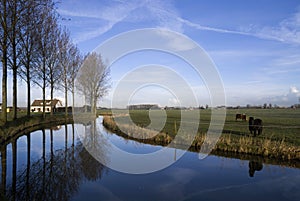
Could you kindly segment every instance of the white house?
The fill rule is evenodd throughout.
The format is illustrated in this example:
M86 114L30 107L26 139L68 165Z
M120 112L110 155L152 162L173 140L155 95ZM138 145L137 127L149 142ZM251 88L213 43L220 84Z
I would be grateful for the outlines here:
M61 101L57 99L52 99L54 100L45 100L45 112L50 112L51 110L51 108L52 106L52 110L55 111L57 107L58 106L62 106L62 105ZM33 112L43 112L43 100L34 100L32 104L31 105L30 111Z

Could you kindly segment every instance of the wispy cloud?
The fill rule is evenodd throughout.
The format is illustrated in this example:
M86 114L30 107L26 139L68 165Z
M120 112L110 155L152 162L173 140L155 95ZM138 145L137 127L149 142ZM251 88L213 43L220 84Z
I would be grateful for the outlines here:
M199 30L210 31L221 33L232 34L246 35L250 36L253 34L249 33L240 31L237 31L226 29L212 27L200 25L201 24L194 23L188 20L184 19L180 17L177 17L178 21L179 21L186 25Z
M165 28L182 33L183 31L182 23L177 20L177 16L181 15L179 13L171 1L163 1L159 0L157 1L151 1L151 3L149 4L147 4L147 10L149 10L152 17L152 19L156 19L158 23L158 25L157 26L161 28Z
M273 40L282 42L287 43L300 45L300 10L291 17L279 22L277 26L264 26L262 27L254 26L239 28L236 30L206 26L199 24L183 18L173 12L172 13L167 10L164 10L160 12L167 13L166 16L174 18L178 22L182 23L182 24L199 30L216 32L220 33L229 34L234 34L254 37L262 39Z
M273 40L293 44L300 45L300 10L291 17L277 23L277 26L248 26L240 27L235 30L218 27L207 26L182 18L172 1L152 0L154 1L103 1L99 7L99 4L86 6L84 1L74 7L59 8L59 13L64 16L85 18L86 20L91 19L105 20L101 24L97 24L94 28L94 30L87 30L89 31L82 30L81 34L76 37L76 42L82 42L97 37L110 30L117 24L124 21L133 22L149 22L148 26L164 28L183 33L184 31L184 25L199 30L208 31L226 34L232 34L248 36L262 39ZM99 26L103 27L100 30ZM72 0L68 3L71 4Z
M291 54L284 57L282 57L280 58L275 61L278 66L285 66L298 65L299 67L300 61L300 54L295 54L291 55Z
M274 58L270 59L266 67L261 68L262 73L269 75L281 74L285 74L298 73L300 72L299 64L300 66L300 55L294 52L294 50L292 51L281 51L276 53L276 51L271 52L274 53Z
M68 6L67 9L60 8L58 11L62 16L67 16L81 21L82 28L74 38L74 42L77 43L83 42L97 37L105 33L113 28L116 24L125 20L130 14L132 12L139 7L143 5L143 3L133 2L125 3L111 3L108 5L104 5L98 8L97 6L93 7L86 7L82 5L77 5L77 7L71 7L72 9L71 11ZM89 25L90 20L99 20L95 23ZM82 4L86 4L83 1Z
M107 24L106 25L95 30L90 31L81 33L76 36L74 40L75 43L78 43L89 40L90 39L95 38L110 30L114 25L116 23L111 22Z
M88 5L85 1L76 1L76 2L75 6L73 1L65 1L66 6L58 9L58 12L62 15L66 15L71 17L75 17L92 18L105 20L110 21L117 21L124 18L126 16L133 10L143 5L144 3L140 3L137 1L119 2L109 1L104 1L99 4L99 0L93 3L91 2L90 1Z
M87 7L83 5L76 5L76 7L66 6L66 8L61 8L57 11L63 16L67 16L75 19L79 17L81 21L85 21L80 25L83 25L81 30L75 37L74 41L77 43L83 42L97 37L109 31L117 24L121 22L148 22L154 26L162 28L167 28L175 31L182 32L181 23L176 21L176 18L172 17L172 15L176 15L178 14L173 4L168 1L155 0L153 1L116 1L112 2L110 1L106 4L99 7ZM88 28L86 22L92 20L100 20L89 27ZM169 12L165 12L166 9Z
M280 22L279 22L277 26L267 26L261 27L257 26L253 26L241 28L241 30L254 36L259 38L275 40L286 43L300 45L300 8L292 17L285 19Z
M234 30L204 26L190 21L177 16L177 20L190 27L200 30L209 31L227 34L234 34L254 37L262 39L273 40L282 42L287 43L300 45L300 12L298 12L291 18L289 18L280 22L278 26L274 27L267 26L265 27L254 27L240 28L240 30Z

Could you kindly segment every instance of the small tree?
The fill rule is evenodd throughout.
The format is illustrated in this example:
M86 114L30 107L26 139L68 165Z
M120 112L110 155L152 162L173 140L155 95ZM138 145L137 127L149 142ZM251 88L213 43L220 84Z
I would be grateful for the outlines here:
M104 63L100 54L94 53L92 53L86 56L82 66L80 69L76 78L76 86L79 91L84 95L85 99L85 100L89 102L91 107L91 112L92 112L96 115L97 104L98 100L106 94L110 86L109 81L110 70L107 67Z
M267 103L264 103L263 105L263 109L266 109L267 107Z

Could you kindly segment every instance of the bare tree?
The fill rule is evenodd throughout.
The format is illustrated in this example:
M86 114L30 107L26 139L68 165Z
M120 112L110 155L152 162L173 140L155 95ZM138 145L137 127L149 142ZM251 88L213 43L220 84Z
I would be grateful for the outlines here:
M2 72L2 120L5 124L7 121L7 72L8 46L8 26L7 19L8 13L7 15L8 9L8 5L7 0L1 0L0 15L1 27L0 32L1 36L0 38L1 46L1 50L0 48L2 55L1 54Z
M22 0L9 0L8 3L9 12L8 16L9 26L9 30L8 37L10 46L9 51L8 63L13 75L13 108L13 119L17 119L17 77L20 65L21 65L20 58L20 52L24 51L20 48L20 36L21 24L21 20L25 13L23 12L24 8Z
M106 94L110 86L109 80L110 70L104 63L100 54L94 53L90 53L92 54L87 55L84 61L82 66L79 71L76 80L77 85L76 86L79 91L84 95L85 99L89 102L91 107L91 111L96 115L97 104L98 100Z
M2 68L2 117L4 124L7 120L7 71L9 66L12 71L13 77L13 118L17 119L17 81L18 75L27 83L27 116L30 116L30 102L31 104L30 88L33 82L42 88L43 100L43 117L45 117L45 106L46 88L50 86L51 99L53 99L54 90L58 85L59 75L65 75L63 84L65 92L66 102L66 115L67 113L67 94L70 89L74 95L74 77L75 77L81 62L81 57L78 48L73 45L70 40L69 34L65 29L63 30L57 25L58 15L55 10L55 4L54 0L0 0L0 52Z
M75 79L82 63L82 59L83 60L79 50L75 45L72 45L70 49L70 57L71 61L69 66L68 73L69 74L68 79L69 90L71 91L72 95L72 112L74 115L75 101Z
M20 57L21 63L22 65L19 71L19 76L26 82L27 88L27 116L30 116L31 92L31 84L35 74L33 73L34 67L36 63L38 54L37 53L37 46L36 42L39 34L36 28L37 24L39 21L39 17L37 14L39 13L38 8L38 2L35 0L28 0L24 2L24 13L21 19L21 23L22 25L20 31L20 46L22 50Z
M65 29L63 29L59 40L59 59L61 70L61 78L62 82L60 83L61 87L64 92L65 96L65 116L69 115L68 114L68 71L70 64L70 59L69 54L70 56L70 50L71 46L69 32Z
M267 107L267 103L264 103L263 106L264 109L268 108Z
M46 95L46 88L48 85L47 78L49 71L48 66L47 65L51 57L51 52L56 50L51 49L51 42L54 38L53 37L53 32L55 32L57 17L55 13L53 8L53 4L51 0L47 0L49 1L45 1L45 5L40 5L42 6L41 10L40 19L41 20L37 27L37 29L39 33L38 41L39 59L40 57L38 67L36 70L36 75L37 73L39 79L35 83L42 88L43 100L43 116L45 119L45 107L46 103L45 99Z
M50 87L50 99L53 100L54 98L54 91L55 87L57 90L58 86L58 82L60 78L61 68L60 70L59 59L59 42L58 38L59 34L59 30L57 27L57 25L54 25L53 28L54 29L51 33L52 42L51 40L49 46L49 48L53 51L49 52L49 58L47 62L48 73L46 79L47 77L47 82L49 83ZM52 104L51 105L51 115L53 115L53 111Z

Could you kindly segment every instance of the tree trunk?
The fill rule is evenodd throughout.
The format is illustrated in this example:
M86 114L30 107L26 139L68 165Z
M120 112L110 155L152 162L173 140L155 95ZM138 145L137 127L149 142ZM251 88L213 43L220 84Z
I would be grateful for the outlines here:
M17 38L16 34L17 18L17 13L16 2L14 2L12 21L12 34L11 38L12 52L12 61L13 79L13 103L12 107L13 111L13 120L17 119L17 72L18 68L17 61Z
M94 101L94 111L93 111L95 116L97 116L97 98L95 96Z
M73 82L72 91L72 112L73 116L75 112L75 93L74 88L74 84Z
M2 120L5 124L7 121L7 54L6 47L1 51L3 52L2 65Z
M4 0L2 1L3 5L3 25L5 26L2 26L3 30L3 34L2 57L2 120L5 124L7 121L7 43L8 45L7 40L8 39L7 32L7 20L6 22L7 15L6 8L7 5L6 0Z
M53 96L54 88L53 84L51 84L50 91L51 107L50 115L53 116L53 106L52 108Z
M42 88L43 98L43 118L47 117L46 116L45 110L46 100L45 101L46 95L46 63L44 58L43 61L43 84Z
M51 105L50 103L51 107L50 115L53 116L53 110L52 103L53 99L54 87L53 75L52 73L51 73L50 77L51 75L50 82L50 93Z
M68 99L67 95L68 91L67 82L67 71L65 66L64 68L64 80L65 94L65 117L69 116L68 115L68 102L67 98Z
M67 87L65 87L65 115L67 118L68 114L68 101L67 98L68 100L67 93Z
M27 117L30 117L31 113L30 108L31 110L30 105L31 107L31 87L30 82L31 84L30 79L30 66L29 62L27 62L26 71L27 71L26 74L27 90Z
M84 104L85 102L84 107L84 112L87 113L87 99L85 94L84 96L84 102L85 100Z
M17 69L18 68L14 67L13 72L13 120L16 120L17 118ZM13 65L15 65L14 63Z
M42 87L43 99L43 118L47 117L46 116L45 109L46 102L45 97L46 89L45 85L45 81L44 79L43 89Z
M91 92L90 97L90 103L89 101L90 107L90 111L88 112L92 113L94 110L94 106L93 105L94 101L93 100L93 96Z

